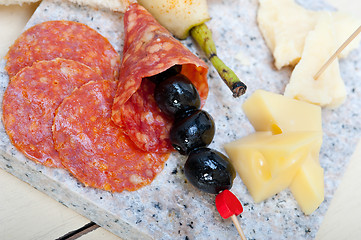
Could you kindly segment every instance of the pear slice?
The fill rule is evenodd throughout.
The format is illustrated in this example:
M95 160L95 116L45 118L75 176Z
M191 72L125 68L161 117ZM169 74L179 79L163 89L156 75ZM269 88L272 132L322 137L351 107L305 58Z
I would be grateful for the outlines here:
M199 0L195 1L189 0L138 0L138 2L152 14L155 19L176 37L180 39L185 39L191 34L193 38L200 46L217 71L220 76L232 92L234 97L238 97L244 94L247 88L247 87L229 67L218 57L215 45L213 41L211 30L207 27L208 26L204 23L210 19L208 12L207 4L206 0Z
M167 28L174 36L180 39L186 39L189 35L189 30L195 26L202 24L210 19L208 11L207 1L205 0L190 1L178 0L138 0L138 3L148 10L160 24Z

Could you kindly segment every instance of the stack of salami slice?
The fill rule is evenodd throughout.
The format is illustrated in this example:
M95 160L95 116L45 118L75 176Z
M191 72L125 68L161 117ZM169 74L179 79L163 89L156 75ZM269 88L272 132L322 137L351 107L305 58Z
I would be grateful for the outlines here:
M182 65L182 73L192 80L200 94L203 104L208 94L207 74L208 66L180 43L143 8L137 4L132 4L124 15L125 40L122 63L118 54L107 40L96 31L83 24L69 21L49 21L34 26L22 34L8 52L6 70L11 78L3 99L3 120L6 131L13 145L26 156L37 163L50 167L66 168L80 181L86 186L119 192L126 190L132 191L150 183L163 168L165 162L173 149L169 140L169 132L172 121L158 109L153 96L154 84L146 78L162 72L175 65Z

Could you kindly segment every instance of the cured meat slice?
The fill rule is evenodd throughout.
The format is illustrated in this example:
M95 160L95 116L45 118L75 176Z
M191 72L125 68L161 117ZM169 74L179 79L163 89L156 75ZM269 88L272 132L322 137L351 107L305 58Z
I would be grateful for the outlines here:
M62 167L58 154L54 147L51 128L56 109L65 97L66 97L76 88L89 81L93 81L102 80L102 77L87 66L78 62L72 60L58 59L48 61L42 61L34 63L32 67L25 67L15 76L9 84L5 92L3 100L3 120L6 132L14 146L26 156L38 163L51 167Z
M110 191L120 192L126 190L132 191L150 183L163 168L164 163L170 154L165 154L151 153L140 150L123 132L120 128L113 123L111 119L111 108L116 89L116 82L106 80L97 82L90 82L75 91L63 101L57 110L53 126L53 136L56 148L59 152L63 164L76 178L87 186L98 188Z
M122 64L121 66L118 86L112 110L112 119L118 126L123 126L125 131L137 146L147 151L160 152L172 151L172 147L164 148L167 144L169 132L159 131L161 126L168 126L170 120L163 117L155 107L144 108L144 112L137 116L142 119L143 115L147 121L140 121L134 124L126 124L123 122L131 122L135 114L130 114L132 107L135 111L139 106L139 99L143 98L141 102L153 101L153 93L151 97L142 94L137 94L138 89L149 85L150 83L142 84L143 79L160 73L175 65L182 65L182 73L190 79L196 87L199 92L203 105L207 97L208 93L207 73L208 69L206 64L192 53L176 39L163 27L140 5L135 3L130 5L124 17L125 39ZM129 100L135 93L138 100L132 100L128 103ZM152 116L150 121L146 116Z
M114 49L107 39L102 36L98 32L84 24L70 21L48 21L36 25L23 32L11 47L6 56L7 62L6 69L11 79L21 69L27 66L31 66L34 62L42 60L51 60L55 58L61 58L75 60L85 64L101 75L105 79L113 80L118 78L120 63L120 56Z
M172 124L172 120L170 119L159 109L153 96L154 92L155 84L150 81L151 80L144 79L138 91L132 95L130 99L126 102L122 108L122 126L126 134L142 149L146 149L150 151L168 152L173 149L169 138L169 134Z

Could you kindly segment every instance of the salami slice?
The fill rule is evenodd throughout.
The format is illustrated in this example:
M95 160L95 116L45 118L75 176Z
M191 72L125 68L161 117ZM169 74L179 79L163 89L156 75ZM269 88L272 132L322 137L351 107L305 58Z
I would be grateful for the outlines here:
M3 100L3 120L6 132L14 146L26 156L38 163L51 167L62 167L58 154L54 147L51 128L56 109L65 97L66 97L76 88L89 81L102 80L102 77L87 66L78 62L72 60L58 59L48 61L42 61L35 63L30 67L25 67L13 77L6 90Z
M147 101L155 101L151 98L142 93L137 94L139 88L148 86L148 83L142 84L143 79L160 73L175 65L182 65L182 74L186 75L193 83L199 92L203 105L207 97L208 93L207 73L208 69L206 64L192 53L176 39L163 27L142 7L134 2L128 9L124 17L125 39L122 64L121 66L118 86L112 110L112 119L117 125L125 127L125 131L138 147L147 151L160 152L171 151L172 147L164 148L169 143L169 132L159 131L162 126L168 126L170 120L163 117L154 106L143 108L147 112L140 113L135 110L141 105ZM131 122L134 117L138 117L138 119L146 119L133 124L123 124ZM141 102L132 100L128 103L129 99L136 93L136 99L142 98ZM132 108L138 114L129 114ZM153 116L148 119L147 116Z
M173 150L169 137L169 132L172 125L172 120L167 117L158 107L153 96L154 92L155 84L149 80L145 79L142 82L141 86L122 107L122 124L124 131L141 149L145 149L152 152L168 152Z
M31 66L34 62L42 60L51 60L55 58L61 58L75 60L85 64L101 75L105 79L113 80L117 79L120 65L120 57L106 38L105 38L96 31L84 24L70 21L48 21L36 25L23 32L11 47L6 57L7 59L6 69L11 79L21 69L27 66Z
M112 122L111 117L111 108L116 89L116 82L106 80L97 82L89 82L73 92L70 96L65 99L59 107L54 120L53 129L53 135L56 149L58 150L64 166L80 181L85 185L110 191L120 192L124 190L132 191L150 183L163 168L164 163L170 154L147 153L141 150L125 135L121 129Z

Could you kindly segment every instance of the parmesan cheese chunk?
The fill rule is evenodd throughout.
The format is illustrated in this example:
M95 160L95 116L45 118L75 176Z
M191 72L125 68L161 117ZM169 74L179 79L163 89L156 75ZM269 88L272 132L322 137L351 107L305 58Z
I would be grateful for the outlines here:
M259 7L257 19L259 27L263 35L268 46L273 53L275 60L275 65L279 70L284 66L293 65L297 64L302 54L305 39L309 31L313 29L317 19L315 13L305 9L297 4L292 0L259 0L260 5Z
M308 10L299 5L293 0L259 0L260 5L258 11L257 19L260 30L268 46L272 52L275 60L275 65L278 70L285 66L295 66L301 58L305 43L306 38L309 32L313 30L319 19L326 11L314 11ZM339 12L330 12L335 24L335 31L336 45L339 47L357 28L361 24L361 20L352 17L352 16ZM341 54L340 57L345 57L354 49L358 48L361 37L357 37Z
M347 14L340 12L334 12L336 13L332 13L333 19L334 17L334 22L336 34L336 43L337 47L340 47L352 34L361 24L361 20L360 19L356 19L353 17ZM344 58L353 50L358 48L360 44L361 36L361 35L358 35L340 54L339 58Z
M322 107L336 108L344 102L346 95L345 85L340 75L338 60L333 61L321 76L316 81L313 77L322 66L331 56L337 49L335 38L336 38L333 20L330 14L324 13L319 19L314 31L310 32L306 40L304 49L301 60L297 65L292 73L289 84L286 87L284 94L285 96L319 105Z

